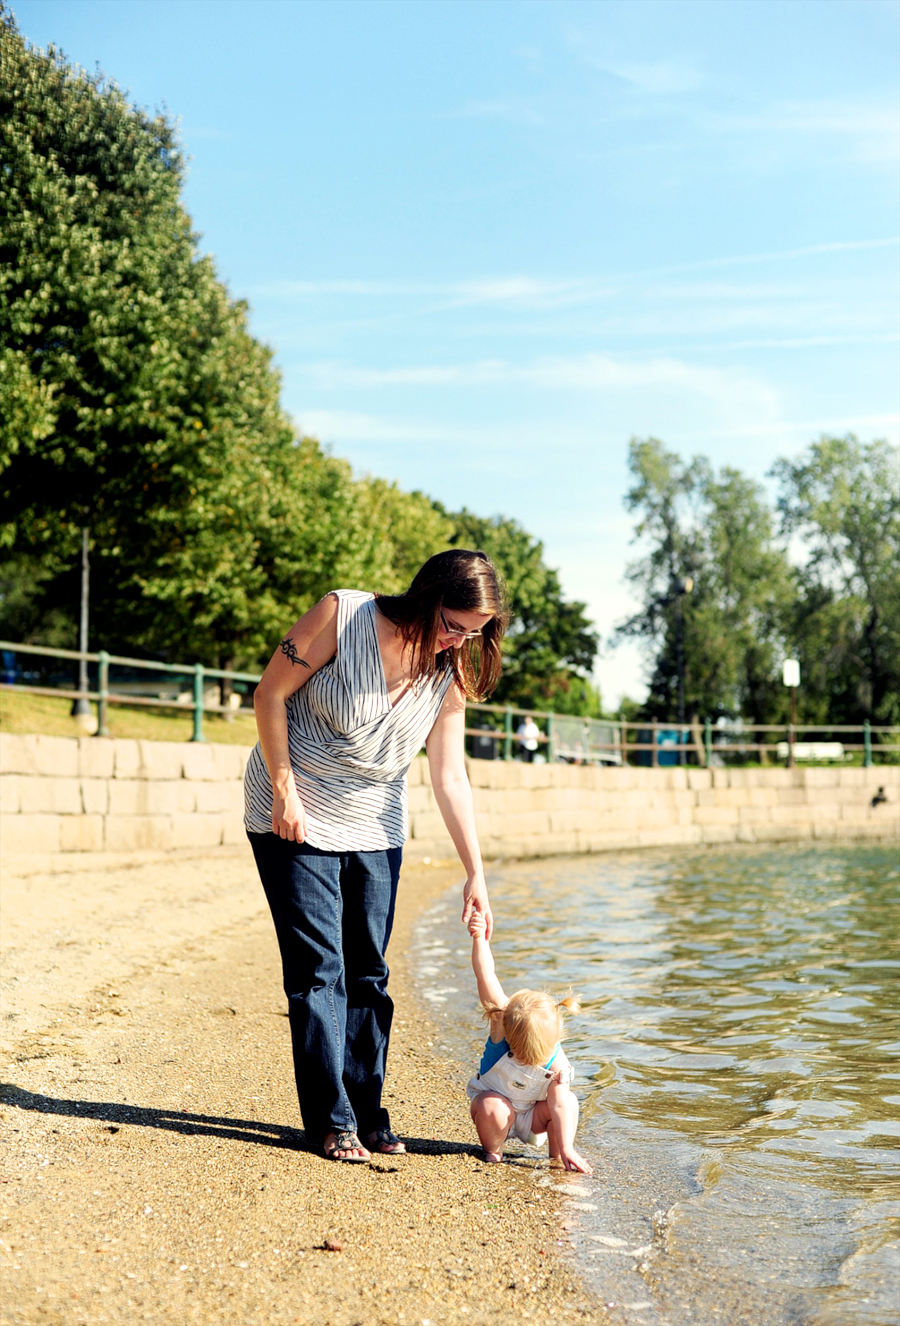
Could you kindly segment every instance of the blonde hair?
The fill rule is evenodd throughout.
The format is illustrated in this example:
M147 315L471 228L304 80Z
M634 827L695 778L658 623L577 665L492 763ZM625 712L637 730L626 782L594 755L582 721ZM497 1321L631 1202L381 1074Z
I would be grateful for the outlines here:
M579 1002L574 996L568 995L560 1000L545 991L522 989L511 996L505 1006L485 1005L485 1017L489 1019L495 1014L501 1013L503 1033L513 1055L520 1063L536 1066L543 1065L551 1056L557 1043L563 1039L564 1033L563 1011L574 1014L579 1011Z

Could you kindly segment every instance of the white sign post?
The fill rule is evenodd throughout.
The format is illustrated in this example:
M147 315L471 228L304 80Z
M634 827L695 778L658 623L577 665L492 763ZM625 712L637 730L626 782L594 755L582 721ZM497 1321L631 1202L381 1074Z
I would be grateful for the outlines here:
M790 689L791 701L791 720L788 729L788 752L787 767L794 767L794 742L796 722L796 691L800 683L800 666L798 660L792 658L783 660L783 684Z

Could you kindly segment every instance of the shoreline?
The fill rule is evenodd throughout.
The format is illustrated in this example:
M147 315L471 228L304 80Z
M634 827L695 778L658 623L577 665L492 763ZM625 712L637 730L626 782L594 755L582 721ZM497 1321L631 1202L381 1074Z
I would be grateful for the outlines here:
M325 1161L302 1150L276 944L248 848L243 847L92 872L11 877L4 881L3 1158L2 1254L8 1288L0 1318L4 1326L203 1323L272 1326L457 1326L464 1322L505 1326L527 1319L565 1323L608 1321L601 1301L585 1289L568 1257L558 1193L531 1180L546 1167L484 1164L458 1083L461 1066L439 1058L430 1010L420 1008L411 944L418 917L460 879L459 865L405 865L389 956L396 1009L385 1096L395 1130L407 1139L411 1155L355 1166Z

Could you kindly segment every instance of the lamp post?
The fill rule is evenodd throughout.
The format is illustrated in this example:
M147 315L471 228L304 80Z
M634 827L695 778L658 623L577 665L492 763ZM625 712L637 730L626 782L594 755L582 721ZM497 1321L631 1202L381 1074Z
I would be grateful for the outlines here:
M674 581L671 596L675 603L676 631L677 702L678 730L678 765L684 765L683 730L685 719L683 627L682 599L684 595L692 592L694 582L690 576Z
M791 715L788 730L788 750L787 767L794 767L794 742L796 722L796 690L800 683L800 666L798 660L792 658L783 660L783 684L790 689L791 705Z
M80 618L79 631L79 650L82 655L86 654L88 645L89 587L89 578L88 527L83 527L82 532ZM71 713L78 721L79 727L86 731L92 731L94 727L90 701L83 694L73 702ZM78 690L85 693L88 689L88 667L86 658L82 657L79 659L78 680Z

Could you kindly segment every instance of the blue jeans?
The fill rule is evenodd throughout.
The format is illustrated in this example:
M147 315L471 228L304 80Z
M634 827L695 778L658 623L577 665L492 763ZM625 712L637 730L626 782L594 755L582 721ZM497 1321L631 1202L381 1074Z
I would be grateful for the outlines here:
M332 853L270 834L249 833L249 837L272 916L281 953L299 1104L307 1141L319 1146L327 1133L346 1129L359 1132L364 1140L372 1132L390 1124L381 1102L393 1005L387 992L388 972L385 955L392 927L402 848L368 852Z

